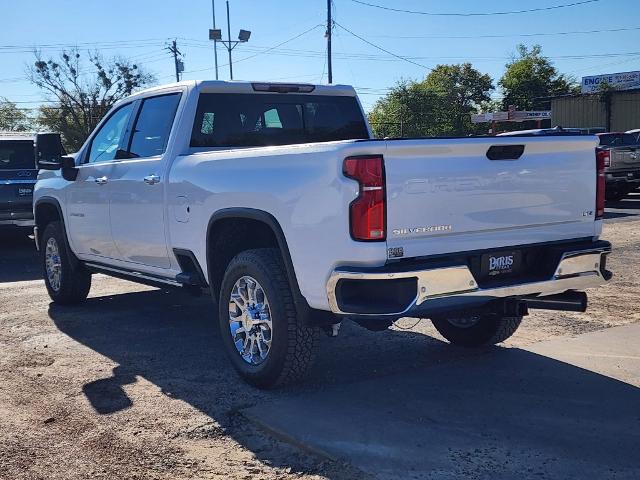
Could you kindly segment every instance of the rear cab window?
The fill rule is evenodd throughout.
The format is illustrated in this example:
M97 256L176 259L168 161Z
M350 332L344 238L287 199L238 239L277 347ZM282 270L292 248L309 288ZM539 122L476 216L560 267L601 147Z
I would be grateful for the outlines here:
M2 170L35 169L35 150L33 141L29 140L2 140L0 143L0 169Z
M253 94L201 93L199 99L190 145L190 147L242 147L269 146L356 139L368 139L369 135L361 109L355 97L303 94Z
M618 134L605 134L599 135L600 143L601 146L619 147L620 146L630 146L638 144L637 138L633 134L625 133L620 133Z

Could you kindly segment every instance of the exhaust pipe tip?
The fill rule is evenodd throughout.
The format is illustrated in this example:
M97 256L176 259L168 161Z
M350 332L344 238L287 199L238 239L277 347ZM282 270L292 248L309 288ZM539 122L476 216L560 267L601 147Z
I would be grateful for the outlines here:
M588 298L586 292L572 291L571 290L560 294L540 297L530 297L525 299L528 308L537 309L563 311L586 312L588 304Z

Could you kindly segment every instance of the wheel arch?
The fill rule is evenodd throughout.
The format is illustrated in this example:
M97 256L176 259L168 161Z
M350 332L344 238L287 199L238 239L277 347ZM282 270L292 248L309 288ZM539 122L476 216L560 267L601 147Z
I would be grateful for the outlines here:
M36 227L35 234L35 241L38 248L40 247L40 238L47 224L56 220L60 221L66 235L65 219L58 199L46 196L38 199L34 205L34 222Z
M216 240L216 236L220 234L221 227L229 226L234 221L239 223L244 221L255 222L264 225L273 236L273 242L280 252L284 263L287 275L296 294L301 296L287 242L283 231L279 223L274 216L267 212L262 210L250 208L227 208L218 211L211 216L208 223L206 237L207 241L206 248L207 276L210 284L217 295L219 287L212 275L212 268L214 257L212 249Z
M269 231L272 236L271 245L258 244L248 248L258 248L268 246L278 248L280 252L288 279L294 296L294 301L298 314L308 321L318 324L335 323L333 316L328 317L325 312L312 309L302 294L298 282L286 237L278 220L271 214L265 211L251 208L238 207L222 209L216 212L210 217L207 228L206 247L207 276L212 296L217 303L219 293L221 276L232 257L226 261L221 273L220 265L214 265L216 237L219 233L219 227L228 222L255 222ZM230 250L234 255L247 249L239 247L235 250ZM267 230L262 230L265 235Z

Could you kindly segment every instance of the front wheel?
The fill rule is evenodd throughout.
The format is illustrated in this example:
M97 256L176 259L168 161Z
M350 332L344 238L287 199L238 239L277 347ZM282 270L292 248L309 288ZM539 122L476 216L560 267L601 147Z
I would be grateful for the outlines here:
M48 224L44 230L40 243L41 259L45 284L50 297L56 304L67 305L80 303L86 299L91 286L91 274L71 256L63 228L60 222L55 221Z
M304 325L297 315L292 293L279 251L275 249L255 249L239 253L228 265L222 281L219 304L219 327L225 350L238 373L249 383L260 388L269 388L291 383L302 377L313 360L319 332L318 328Z
M502 342L514 334L522 320L522 316L516 316L510 317L493 314L466 314L464 315L432 318L432 322L440 334L453 344L468 347L476 347L492 345Z

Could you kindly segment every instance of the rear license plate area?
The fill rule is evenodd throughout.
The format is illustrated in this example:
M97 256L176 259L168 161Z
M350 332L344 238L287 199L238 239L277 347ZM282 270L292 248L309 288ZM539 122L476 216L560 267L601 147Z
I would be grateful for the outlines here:
M16 189L16 196L19 197L29 197L33 195L33 187L31 186L18 186Z
M480 273L482 278L488 280L521 274L523 265L522 258L522 252L516 250L512 251L503 251L487 253L481 256L481 269Z

